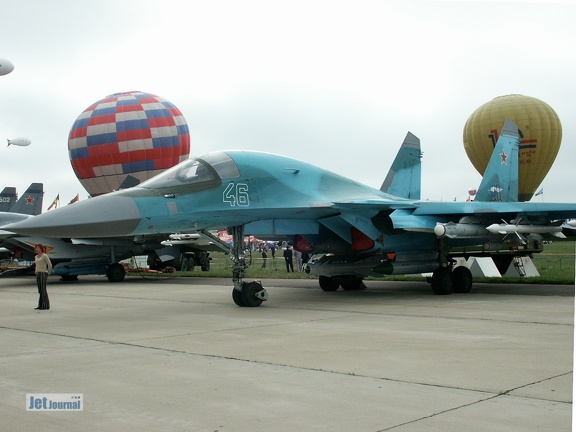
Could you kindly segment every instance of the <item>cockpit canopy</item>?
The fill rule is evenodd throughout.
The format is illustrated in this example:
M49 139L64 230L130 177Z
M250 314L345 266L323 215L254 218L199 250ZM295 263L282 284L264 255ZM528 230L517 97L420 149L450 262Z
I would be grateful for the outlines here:
M236 163L224 152L219 151L210 153L198 158L189 159L142 183L140 186L144 188L156 189L173 188L173 187L198 185L207 188L217 185L225 178L238 178L240 174Z

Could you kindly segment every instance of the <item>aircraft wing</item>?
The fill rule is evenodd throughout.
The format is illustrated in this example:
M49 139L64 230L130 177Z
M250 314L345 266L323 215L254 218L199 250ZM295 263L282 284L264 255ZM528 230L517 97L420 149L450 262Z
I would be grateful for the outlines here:
M31 217L31 216L23 214L7 212L0 212L0 238L5 239L15 235L15 233L5 229L1 229L6 225L14 223L25 220Z
M0 229L0 239L6 239L11 237L15 235L13 232Z
M574 217L576 209L576 204L570 203L505 202L494 202L490 203L473 201L474 202L445 202L441 203L425 202L420 203L413 213L415 216L434 215L460 215L464 216L498 214L504 217L511 215L541 216L550 220L567 219Z

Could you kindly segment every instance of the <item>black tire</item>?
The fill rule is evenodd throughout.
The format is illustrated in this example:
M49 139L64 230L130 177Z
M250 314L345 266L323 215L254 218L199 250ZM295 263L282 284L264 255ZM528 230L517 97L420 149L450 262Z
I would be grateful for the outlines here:
M452 273L450 269L446 267L438 267L433 273L431 285L433 290L435 294L440 295L448 295L452 293L453 289L453 284Z
M243 298L242 293L234 288L233 287L232 296L233 300L235 304L241 307L246 307L246 305L244 302Z
M206 258L206 259L202 265L201 268L202 271L206 272L210 271L210 258Z
M183 256L181 260L181 266L180 270L183 272L188 272L188 260L186 256Z
M121 264L117 263L112 263L108 268L106 272L107 279L111 282L121 282L124 280L125 276L125 272L124 268Z
M340 286L340 282L336 279L332 277L326 276L319 276L319 284L321 289L326 292L332 292L337 291Z
M187 256L186 258L188 270L186 271L193 272L196 264L194 256Z
M247 283L243 283L242 293L242 299L245 307L257 307L261 305L263 301L262 299L258 298L255 294L263 290L262 285L258 282L255 281Z
M341 279L341 285L344 290L352 291L355 290L361 290L366 288L363 282L362 278L351 276L349 277L345 277Z
M471 271L467 267L461 266L455 267L452 273L453 285L453 291L457 293L469 293L472 288L473 279Z

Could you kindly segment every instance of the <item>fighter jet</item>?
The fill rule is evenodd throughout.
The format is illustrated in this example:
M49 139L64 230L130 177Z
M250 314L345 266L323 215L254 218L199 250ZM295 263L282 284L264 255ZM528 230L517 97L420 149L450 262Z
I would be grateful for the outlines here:
M5 187L0 194L0 226L26 219L41 212L44 192L42 183L32 183L27 189L23 195L18 199L15 187ZM10 255L9 247L1 247L8 245L3 244L2 239L11 234L5 232L0 229L0 255Z
M576 218L576 204L518 203L518 127L507 119L478 192L479 199L471 202L430 202L419 199L420 184L406 187L399 197L365 185L305 162L273 154L248 151L219 151L188 160L137 186L98 197L4 227L20 234L65 237L151 236L176 232L209 234L208 230L227 228L233 237L232 258L233 300L238 306L257 307L269 296L259 282L244 282L247 265L242 247L244 235L285 237L298 251L325 255L311 271L318 275L321 288L328 291L359 288L364 276L371 274L414 273L433 271L432 288L436 294L448 294L453 291L468 292L472 286L472 275L466 267L453 267L457 257L496 255L504 252L509 255L536 253L542 250L541 242L523 229L511 235L512 227L504 234L486 228L504 221L513 226L549 227L559 220ZM405 174L411 171L418 180L420 161L419 146L407 152L412 162L401 156L407 167L398 177L413 178ZM382 185L383 190L401 190L393 178Z
M44 192L42 183L32 183L18 201L15 187L6 187L0 194L0 256L10 256L25 261L34 261L34 249L37 244L44 244L54 266L52 274L60 276L63 281L76 280L79 275L94 274L103 274L112 282L122 282L125 276L125 268L117 261L140 255L148 255L149 266L159 269L170 265L185 268L188 272L198 265L206 272L210 266L210 252L223 250L211 241L197 235L187 239L186 244L162 244L170 237L165 235L154 237L148 236L136 239L127 237L89 238L58 238L43 236L20 236L3 230L2 226L32 217L41 213ZM29 273L32 269L23 267L0 274L4 276L16 276Z
M155 270L159 270L167 266L178 266L186 267L187 272L193 270L195 265L200 265L203 271L210 268L210 252L215 250L220 251L212 242L200 239L192 244L175 246L163 244L166 236L148 236L136 239L127 237L85 238L52 238L44 236L28 236L10 235L0 241L0 245L13 252L16 257L27 261L34 261L34 247L38 244L44 244L54 267L51 274L60 276L62 281L76 281L80 275L94 274L105 275L110 282L122 282L125 277L125 268L119 261L137 256L148 256L148 265ZM2 273L1 276L13 276L27 273L25 268L18 272Z

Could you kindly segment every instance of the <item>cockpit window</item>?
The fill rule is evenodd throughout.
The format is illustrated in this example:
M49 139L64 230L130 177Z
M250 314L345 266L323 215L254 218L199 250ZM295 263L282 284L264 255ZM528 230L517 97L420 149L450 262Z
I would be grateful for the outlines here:
M238 178L240 175L238 168L235 163L226 153L222 152L213 152L215 153L210 153L200 158L205 161L212 166L219 176L221 178Z
M239 171L233 160L224 152L211 153L199 158L187 160L141 184L140 187L151 188L163 188L187 185L204 185L209 186L219 182L223 178L232 178L239 177Z

